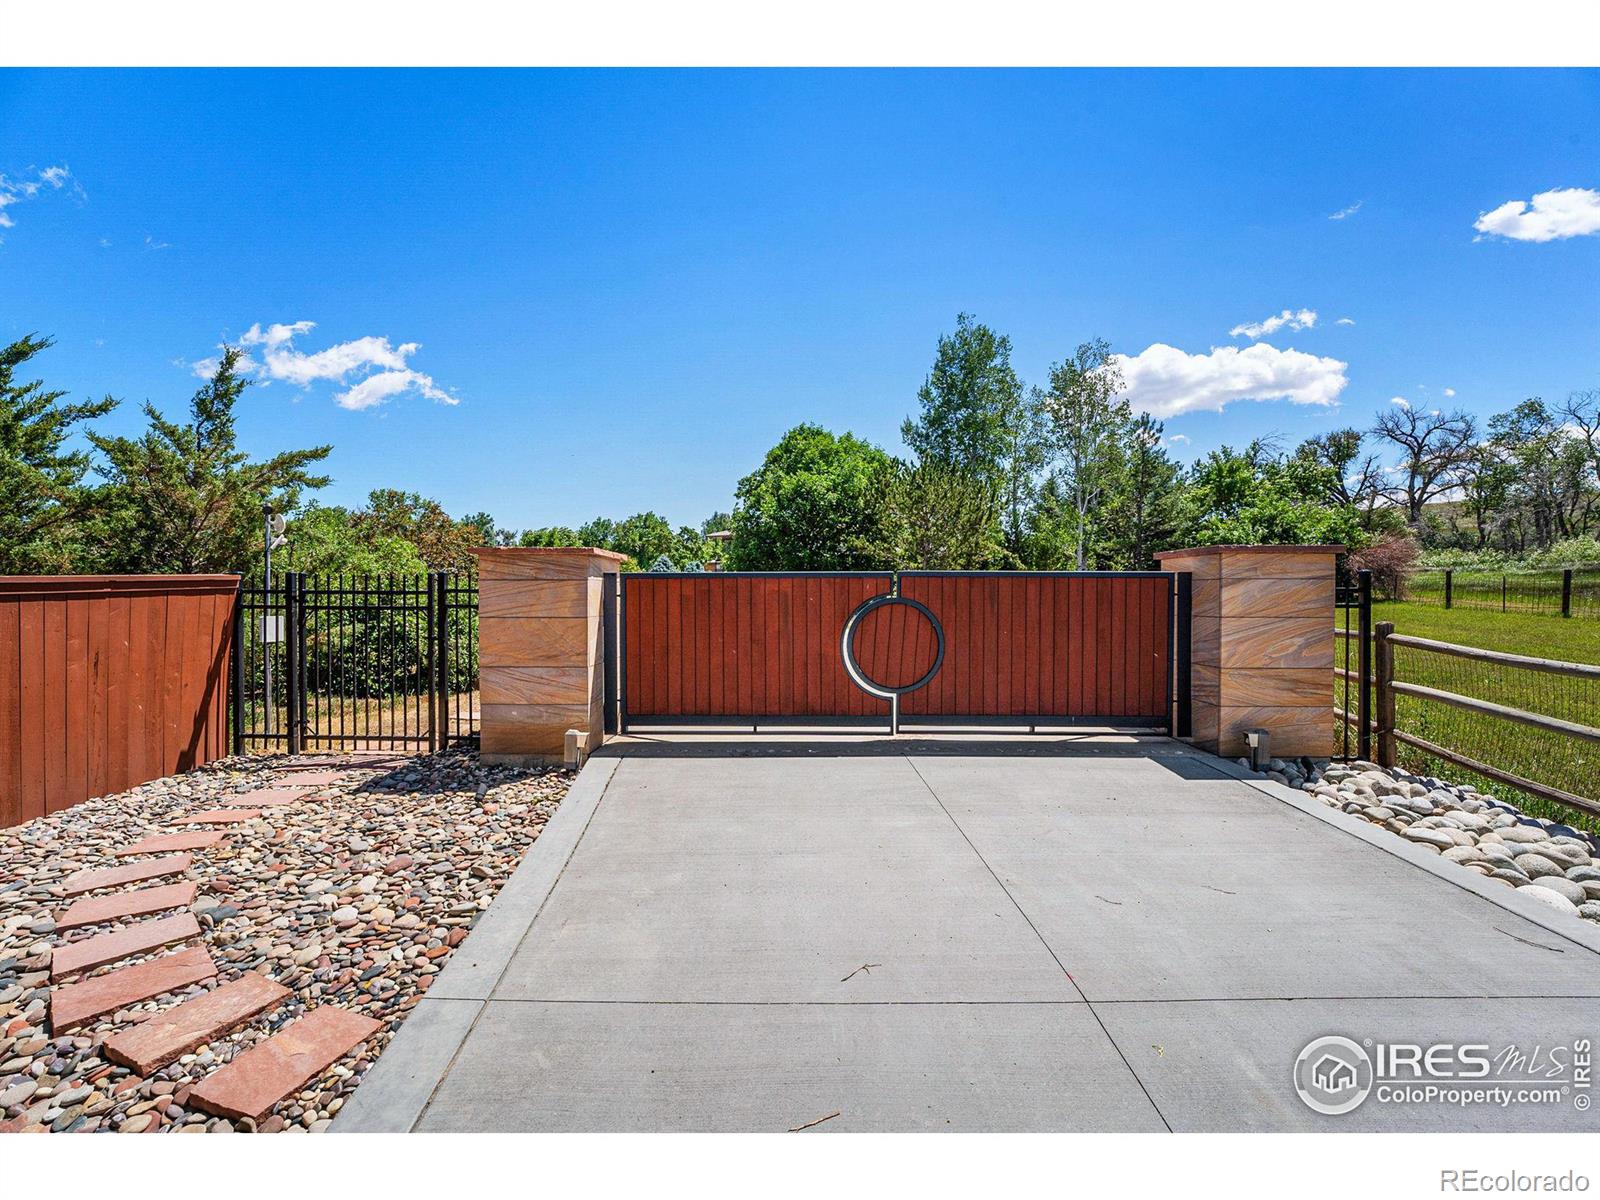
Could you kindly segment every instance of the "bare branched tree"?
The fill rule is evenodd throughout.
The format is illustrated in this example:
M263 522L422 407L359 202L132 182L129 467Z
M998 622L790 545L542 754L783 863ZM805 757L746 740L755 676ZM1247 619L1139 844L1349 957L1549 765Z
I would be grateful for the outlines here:
M1421 524L1424 506L1456 487L1458 471L1472 454L1476 428L1473 418L1461 410L1446 412L1397 403L1379 413L1372 433L1394 444L1402 453L1397 480L1385 488L1385 495L1396 505L1403 506L1408 521L1414 528Z

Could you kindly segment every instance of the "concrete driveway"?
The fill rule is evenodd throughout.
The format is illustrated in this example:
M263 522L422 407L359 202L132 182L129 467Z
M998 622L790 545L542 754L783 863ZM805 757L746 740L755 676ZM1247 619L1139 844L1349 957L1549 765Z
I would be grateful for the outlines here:
M1313 1113L1290 1086L1295 1055L1313 1037L1551 1047L1594 1036L1600 991L1600 940L1587 927L1390 835L1170 740L1103 737L1035 740L621 740L590 762L550 826L335 1123L334 1130L793 1130L966 1130L1589 1129L1597 1123L1569 1097L1542 1105L1367 1104L1342 1117Z

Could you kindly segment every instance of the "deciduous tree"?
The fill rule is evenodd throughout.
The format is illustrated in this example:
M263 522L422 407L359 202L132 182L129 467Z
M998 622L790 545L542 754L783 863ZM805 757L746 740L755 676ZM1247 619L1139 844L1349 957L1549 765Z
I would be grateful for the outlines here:
M836 435L813 424L803 424L788 431L768 453L761 466L737 484L729 567L744 570L833 570L877 567L873 547L881 545L882 485L892 461L884 451L849 434Z

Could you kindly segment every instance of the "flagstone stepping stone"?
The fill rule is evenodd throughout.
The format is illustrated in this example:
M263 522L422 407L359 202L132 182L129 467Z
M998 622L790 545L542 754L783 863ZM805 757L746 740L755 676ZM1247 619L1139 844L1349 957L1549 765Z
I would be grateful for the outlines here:
M51 979L58 980L65 976L108 964L134 955L146 953L199 934L201 930L193 913L185 912L174 916L138 922L115 929L110 932L56 947L51 957Z
M271 1008L290 995L291 990L252 971L238 979L166 1010L136 1026L118 1031L103 1043L103 1052L106 1058L146 1075L165 1066L191 1050L227 1032Z
M305 793L299 789L279 788L269 788L240 794L221 801L222 807L241 808L264 808L281 806L296 803L306 798Z
M79 900L68 908L57 920L57 929L68 929L123 918L142 916L172 908L186 907L194 901L198 884L190 882L130 890Z
M260 1120L275 1106L383 1027L380 1022L331 1004L316 1008L243 1053L191 1089L188 1105L229 1118Z
M108 1013L214 977L217 969L210 955L203 947L191 947L176 953L123 968L79 983L54 987L50 993L50 1018L53 1031L61 1032Z
M309 788L326 786L347 780L349 776L347 771L314 771L296 773L280 781L278 786L293 788Z
M225 809L206 810L181 816L178 821L185 824L235 824L242 823L258 818L262 815L260 809L223 808Z
M183 833L151 836L131 845L117 848L110 852L115 856L122 857L134 855L209 848L227 840L227 833L220 831L197 831Z
M103 888L119 886L186 871L193 864L190 854L178 854L167 857L109 868L79 871L64 880L64 894L70 896Z

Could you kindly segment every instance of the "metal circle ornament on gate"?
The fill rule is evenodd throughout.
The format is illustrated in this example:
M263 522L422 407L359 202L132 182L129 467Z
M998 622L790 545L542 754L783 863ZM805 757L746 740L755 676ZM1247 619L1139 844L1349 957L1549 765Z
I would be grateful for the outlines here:
M894 594L882 594L865 601L852 612L843 629L841 651L847 674L859 689L894 704L897 725L898 699L927 685L939 672L945 656L944 628L930 609L920 601ZM864 666L858 654L857 638L869 621L889 628L873 630L871 664ZM931 639L919 631L905 629L909 622L927 626ZM895 621L897 607L910 610L909 620ZM928 655L915 653L925 648L931 652L931 663L922 669ZM869 672L869 668L883 676L875 679Z

